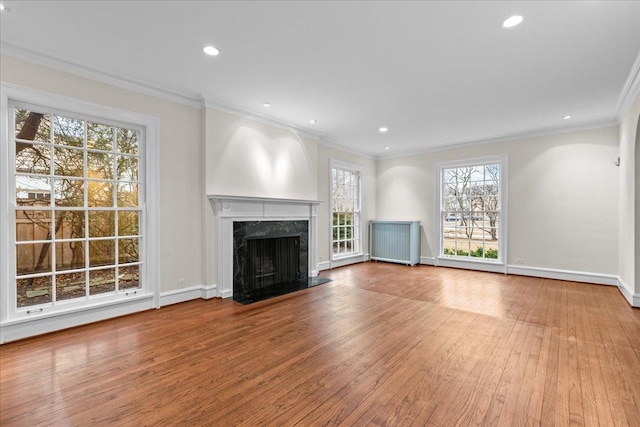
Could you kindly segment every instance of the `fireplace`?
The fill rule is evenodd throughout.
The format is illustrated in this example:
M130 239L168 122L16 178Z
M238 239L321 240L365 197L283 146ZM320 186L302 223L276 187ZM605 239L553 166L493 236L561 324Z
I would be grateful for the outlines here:
M233 223L234 235L234 247L233 262L234 266L233 291L233 299L243 303L254 302L306 288L308 284L308 221L237 221Z
M293 273L293 262L289 262L289 267L278 266L277 281L291 284L288 291L299 285L298 289L308 286L310 279L316 277L318 273L316 228L317 229L317 208L321 201L314 200L288 199L218 195L209 195L215 215L215 228L211 235L215 237L214 244L215 261L210 268L215 272L216 283L210 287L216 289L216 294L224 298L231 297L237 300L242 299L241 295L251 286L259 290L272 287L271 280L276 281L276 271L269 263L278 264L291 257L296 249L286 249L284 257L265 256L262 265L251 267L253 272L248 271L249 267L247 261L249 251L265 251L272 245L288 246L291 242L290 238L299 238L299 261L297 273ZM298 274L298 285L291 279L293 274ZM245 278L250 276L253 284L247 282ZM262 278L254 278L262 274ZM263 272L256 274L256 270ZM254 245L258 246L250 249Z

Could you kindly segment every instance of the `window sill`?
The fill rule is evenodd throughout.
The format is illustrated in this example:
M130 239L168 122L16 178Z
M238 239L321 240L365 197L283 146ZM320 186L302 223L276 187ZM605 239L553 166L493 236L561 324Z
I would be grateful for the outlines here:
M103 301L80 307L31 314L0 322L0 343L16 340L98 321L155 308L153 294L148 294L135 295L116 300Z

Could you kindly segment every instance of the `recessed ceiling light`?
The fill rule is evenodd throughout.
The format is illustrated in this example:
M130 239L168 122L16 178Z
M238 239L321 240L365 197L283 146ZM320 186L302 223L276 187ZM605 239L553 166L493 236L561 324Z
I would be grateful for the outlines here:
M5 12L10 12L11 9L3 4L1 2L0 5L0 11Z
M518 25L523 21L523 17L518 15L514 15L505 20L502 25L505 28L510 28Z
M571 115L567 115L562 118L565 120L567 120L571 118Z
M317 120L315 119L311 119L310 122L312 124L316 124L317 122Z
M207 54L212 56L216 56L219 54L219 50L216 48L212 46L205 46L203 49L203 51Z
M384 147L385 150L389 150L391 148L387 146L388 147Z
M381 127L377 130L379 130L379 132L384 133L388 131L388 128L386 127Z
M270 107L271 105L271 103L269 102L262 102L262 105L265 107Z

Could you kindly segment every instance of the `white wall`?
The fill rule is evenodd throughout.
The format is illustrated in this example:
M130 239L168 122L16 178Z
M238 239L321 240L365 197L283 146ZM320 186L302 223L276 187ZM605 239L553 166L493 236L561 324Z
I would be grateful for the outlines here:
M620 210L619 214L620 228L618 239L620 257L619 258L619 274L625 288L628 293L627 297L634 293L640 296L640 263L638 259L640 255L640 205L640 198L638 194L640 187L640 172L638 164L639 151L637 130L640 113L640 95L632 104L620 125L620 136L619 155L621 159L619 187L619 200Z
M508 230L509 234L507 264L514 264L517 258L524 259L524 266L611 275L618 274L618 170L612 162L618 154L618 128L614 127L460 148L405 157L379 160L377 168L377 217L383 220L420 220L423 229L422 240L422 257L434 257L437 236L434 229L437 204L435 200L435 164L439 162L504 154L508 155Z
M297 199L317 199L318 192L317 177L317 142L298 135L292 131L280 129L216 110L206 109L206 194L267 197Z
M330 256L329 228L329 161L333 159L363 166L364 206L363 225L375 216L375 160L346 152L320 144L316 141L300 135L292 130L281 129L217 110L207 109L205 115L206 167L206 194L316 200L324 201L318 208L318 261L322 263L328 261ZM206 210L206 260L215 259L215 235L213 210L210 205ZM206 275L208 284L214 284L214 270L209 268Z
M2 81L51 93L112 107L158 117L160 121L160 185L161 293L178 288L178 280L183 278L185 287L203 284L201 254L202 242L202 206L205 199L203 182L200 113L197 109L101 83L3 55L0 59L0 74Z

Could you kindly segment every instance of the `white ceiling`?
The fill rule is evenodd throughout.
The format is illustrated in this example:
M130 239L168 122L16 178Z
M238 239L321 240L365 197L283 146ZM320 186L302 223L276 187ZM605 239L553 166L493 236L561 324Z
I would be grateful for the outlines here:
M271 1L255 2L165 1L3 1L12 11L2 13L0 34L3 53L35 52L194 99L200 98L293 125L360 152L381 156L428 150L439 146L574 127L596 125L614 121L640 49L640 1L440 1L408 2L394 1L312 2ZM521 25L508 29L501 28L503 20L516 13L525 17ZM201 48L210 43L222 52L216 58L204 55ZM385 135L376 131L381 125L390 128ZM261 104L264 100L273 103L267 110Z

